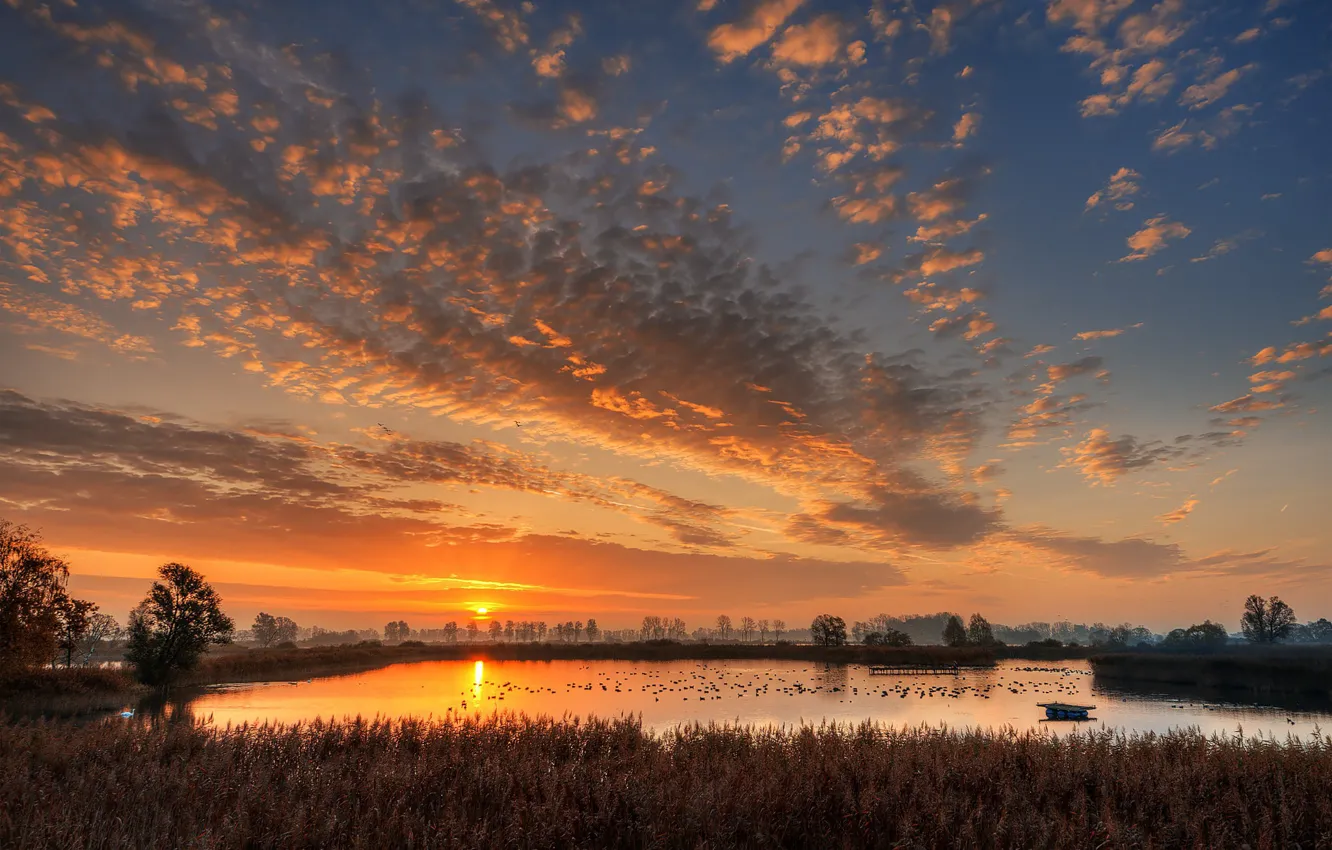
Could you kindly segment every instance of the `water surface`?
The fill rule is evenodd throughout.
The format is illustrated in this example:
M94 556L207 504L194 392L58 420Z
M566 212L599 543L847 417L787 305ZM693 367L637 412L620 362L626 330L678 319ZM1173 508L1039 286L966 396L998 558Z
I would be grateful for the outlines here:
M1125 693L1094 686L1089 666L1083 661L1049 663L1006 661L989 670L967 670L958 675L872 675L864 666L782 661L638 662L612 661L428 661L400 664L358 674L292 682L214 686L184 704L194 716L217 724L366 717L488 715L497 711L558 716L641 716L644 726L661 731L685 723L728 722L775 726L870 720L900 726L927 724L934 726L1065 730L1106 727L1157 732L1192 726L1207 732L1308 736L1319 725L1332 726L1329 710L1300 710L1176 698L1150 693ZM1037 703L1050 700L1096 705L1091 722L1047 722Z

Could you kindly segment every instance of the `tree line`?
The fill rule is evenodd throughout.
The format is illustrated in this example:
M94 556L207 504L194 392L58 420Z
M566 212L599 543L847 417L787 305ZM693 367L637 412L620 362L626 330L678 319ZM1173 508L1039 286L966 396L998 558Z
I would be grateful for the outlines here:
M35 667L88 664L99 646L118 637L125 640L125 659L143 683L163 686L195 666L209 647L232 642L236 635L233 621L222 610L219 594L196 570L176 562L162 565L145 598L131 612L125 629L91 602L68 594L69 564L44 548L38 535L26 527L0 520L0 675ZM765 642L791 636L784 621L741 616L737 623L724 613L716 618L716 628L688 631L683 618L646 615L639 628L603 631L593 617L548 625L543 621L489 620L486 636L490 641L596 641L713 639ZM853 640L867 645L910 646L917 641L907 630L894 625L944 620L939 639L948 646L1001 646L996 627L976 612L965 625L956 613L900 619L881 615L848 628L842 617L821 613L810 622L808 637L816 645L839 646ZM1279 598L1247 597L1241 617L1241 635L1251 643L1332 642L1332 623L1325 618L1301 624L1290 606ZM457 643L460 632L471 643L482 639L478 621L469 621L462 630L452 620L439 629L414 630L403 619L387 622L382 635L390 642L431 639ZM1158 642L1164 648L1210 648L1226 644L1231 638L1222 625L1209 621L1172 630ZM247 635L262 647L292 645L304 632L292 619L260 611ZM1092 645L1130 646L1157 643L1146 627L1126 624L1089 631ZM312 643L331 635L363 640L368 632L330 632L313 627L306 633ZM1052 629L1036 644L1061 645Z

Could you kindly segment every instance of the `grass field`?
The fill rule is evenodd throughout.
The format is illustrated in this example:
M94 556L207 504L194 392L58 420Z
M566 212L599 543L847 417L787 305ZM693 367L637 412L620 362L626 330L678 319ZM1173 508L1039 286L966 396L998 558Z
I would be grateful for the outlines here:
M230 729L163 723L27 724L0 726L0 846L7 848L92 847L403 847L818 847L1145 847L1327 847L1332 837L1332 739L1279 743L1202 737L1185 733L1157 736L1094 732L1055 740L1036 734L991 734L857 727L768 730L693 728L653 737L630 720L573 723L501 717L450 722L380 721Z

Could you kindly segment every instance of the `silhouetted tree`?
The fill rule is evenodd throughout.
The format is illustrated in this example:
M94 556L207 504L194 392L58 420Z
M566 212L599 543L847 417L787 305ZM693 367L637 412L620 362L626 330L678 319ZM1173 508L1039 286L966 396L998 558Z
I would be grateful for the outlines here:
M845 644L847 640L847 628L845 622L842 618L828 614L819 614L812 622L810 627L811 637L815 645L832 646L840 646Z
M502 625L497 620L492 620L488 627L489 637L492 642L496 642L502 637L503 631Z
M113 640L120 634L121 629L119 624L113 616L99 612L95 612L89 617L87 630L78 649L79 662L82 666L88 664L102 642Z
M59 622L58 647L63 657L64 666L71 667L75 653L82 644L91 626L91 620L98 610L98 606L91 602L65 596L57 606L57 614Z
M479 627L476 621L470 621L466 626L465 630L467 634L468 643L475 643L479 637Z
M443 628L444 638L447 643L456 644L458 633L458 626L456 621L449 621L444 624Z
M942 633L942 638L945 645L952 647L957 647L966 645L968 640L967 632L958 616L952 614L948 620Z
M1285 603L1275 596L1265 601L1261 596L1251 595L1246 600L1244 613L1241 619L1241 628L1246 640L1257 643L1274 643L1285 638L1297 622L1293 610Z
M967 643L979 646L992 646L999 642L994 637L991 625L986 618L975 612L970 619L967 630Z
M233 621L222 612L220 597L203 576L189 567L178 563L167 563L159 569L159 581L154 582L147 596L130 614L128 647L125 658L134 668L139 679L148 685L169 685L179 673L193 669L209 646L229 643L234 629Z
M276 618L269 614L261 611L257 614L251 630L255 640L261 647L268 647L277 642L277 627Z
M906 647L912 646L913 642L910 636L899 630L889 628L884 632L870 632L863 637L863 644L873 646Z
M766 619L761 619L757 621L757 626L760 636L760 643L766 643L766 635L770 628L770 622Z
M751 617L745 616L741 618L739 630L743 641L748 642L751 638L757 627L757 622Z
M785 621L781 619L774 619L772 625L774 636L774 641L780 641L781 635L786 629Z
M51 554L41 543L39 536L26 527L0 520L0 672L20 669L51 662L59 642L60 620L59 609L67 598L65 588L68 576L68 566L63 560Z
M594 642L598 639L600 632L597 622L594 618L588 618L585 629L588 641L590 642Z
M383 631L383 638L385 642L394 642L399 640L398 627L397 621L391 621L385 624Z
M275 641L279 644L287 642L294 642L299 634L299 627L297 623L291 619L285 616L279 616L275 618L274 629L274 633Z
M1332 623L1326 618L1321 618L1307 624L1311 641L1321 643L1332 642Z
M1161 644L1164 648L1175 649L1209 649L1223 646L1228 642L1229 636L1223 625L1207 620L1200 624L1194 624L1187 629L1175 629L1166 635Z
M717 636L722 640L728 639L732 631L732 623L731 618L727 615L723 614L718 616L716 621L717 625Z

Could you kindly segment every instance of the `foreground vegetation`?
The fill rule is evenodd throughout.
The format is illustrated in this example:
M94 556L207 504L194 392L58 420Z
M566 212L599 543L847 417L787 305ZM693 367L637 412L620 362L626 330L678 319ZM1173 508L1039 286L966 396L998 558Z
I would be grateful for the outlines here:
M497 717L456 721L370 721L220 729L183 724L0 725L0 847L17 848L96 846L287 847L943 847L1326 847L1332 837L1332 738L1279 744L1177 733L1163 736L1095 732L1056 739L1036 734L895 730L875 726L758 730L696 726L654 737L632 720L573 722Z

